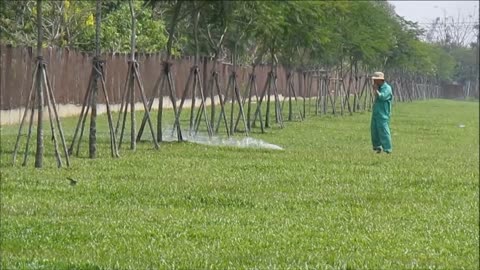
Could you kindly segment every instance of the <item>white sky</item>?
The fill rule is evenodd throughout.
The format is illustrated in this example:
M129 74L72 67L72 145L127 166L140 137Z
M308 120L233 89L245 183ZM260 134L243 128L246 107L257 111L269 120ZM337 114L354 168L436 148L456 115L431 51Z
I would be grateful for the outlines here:
M437 17L443 18L445 13L448 16L452 16L456 19L459 14L461 18L465 18L469 15L472 15L472 18L468 18L467 21L474 21L478 22L479 11L479 1L387 1L395 6L396 13L408 20L415 21L421 23L431 23Z
M479 1L389 1L390 3L394 5L396 13L408 20L418 22L420 27L426 30L430 29L431 25L436 18L439 17L443 20L444 17L453 17L453 21L459 22L467 28L473 24L479 22ZM477 40L473 31L466 41L471 42Z

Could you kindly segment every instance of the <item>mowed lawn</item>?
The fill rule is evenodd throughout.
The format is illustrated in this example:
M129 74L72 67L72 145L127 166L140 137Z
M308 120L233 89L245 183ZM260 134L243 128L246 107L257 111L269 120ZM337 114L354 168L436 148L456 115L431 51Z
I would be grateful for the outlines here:
M128 141L122 147L120 159L110 159L105 117L99 117L100 148L98 160L85 159L88 143L84 141L82 158L71 157L71 168L56 169L51 144L46 147L45 169L33 169L34 157L32 152L27 167L21 167L22 153L18 158L16 166L12 166L12 152L18 126L2 126L1 133L1 269L479 269L479 103L442 100L395 104L391 123L394 148L393 155L372 153L370 142L369 113L357 113L352 116L309 116L304 122L287 122L284 130L274 126L266 134L254 133L250 136L284 147L283 151L261 149L205 146L189 143L163 143L158 151L148 141L140 143L136 152L128 151ZM77 119L69 118L62 121L70 143ZM66 177L77 179L79 183L72 187ZM50 134L47 124L45 134Z

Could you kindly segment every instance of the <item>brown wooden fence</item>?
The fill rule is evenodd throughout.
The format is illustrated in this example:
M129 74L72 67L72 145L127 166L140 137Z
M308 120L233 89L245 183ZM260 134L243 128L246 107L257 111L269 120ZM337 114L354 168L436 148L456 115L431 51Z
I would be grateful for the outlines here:
M82 104L92 66L93 58L90 54L64 48L47 48L42 51L47 65L47 69L52 85L56 99L59 104ZM26 47L14 47L0 44L0 110L10 110L23 107L31 87L35 57L32 48ZM101 56L106 61L105 68L105 76L107 89L111 103L116 104L120 103L128 67L129 54L116 54L106 53ZM441 96L437 86L423 80L397 74L391 74L389 81L393 87L397 101L403 101L421 98L433 98ZM140 72L145 88L147 97L151 97L153 88L162 73L162 63L164 59L161 53L147 54L140 53L137 58L140 65ZM183 93L190 70L194 64L192 56L173 59L173 76L178 98ZM294 72L294 87L298 96L305 96L305 92L314 97L317 93L319 81L311 77L319 74L314 72L307 73L306 83L301 72ZM350 88L350 94L359 93L364 90L365 80L370 77L363 73L358 75L361 81L353 83L353 74L344 71L343 77L345 84L345 88ZM218 62L217 71L219 75L221 91L224 95L232 67L231 64ZM238 66L237 71L237 80L240 90L244 94L252 68L248 66ZM278 93L285 96L287 95L286 85L287 69L282 66L277 66L277 77ZM261 92L266 82L270 66L266 65L256 66L257 90ZM212 59L202 58L199 64L200 74L203 77L206 67L206 78L202 78L204 82L209 79L213 63ZM336 88L336 80L330 80L329 91ZM335 72L329 72L329 78L336 78ZM210 97L209 89L205 89L205 96ZM99 103L104 103L103 96L99 95ZM313 91L307 90L308 85ZM140 101L138 94L136 102Z
M82 104L92 66L92 56L87 53L61 48L47 48L42 51L47 65L47 69L57 102L61 104ZM0 45L0 110L7 110L23 107L31 86L33 69L35 62L35 54L31 47L13 47L6 45ZM106 53L102 57L106 62L105 66L106 84L111 103L120 103L127 72L128 62L128 55ZM159 52L154 54L139 54L137 59L140 64L140 71L148 98L152 95L152 90L161 73L163 57ZM173 59L173 75L178 97L182 94L190 70L194 63L192 57ZM237 68L237 81L241 91L245 90L251 67L241 66ZM232 66L225 63L218 63L217 68L222 88L226 87ZM256 68L257 85L258 91L262 90L267 78L270 67L261 65ZM280 66L277 69L279 93L285 95L286 75L286 69ZM209 77L213 63L212 59L202 58L199 65L200 69L207 67L207 76ZM299 89L303 76L296 71L294 81L295 89ZM101 95L99 95L99 102L103 102ZM300 89L297 95L303 95ZM207 90L205 95L210 96ZM203 70L199 73L203 75Z

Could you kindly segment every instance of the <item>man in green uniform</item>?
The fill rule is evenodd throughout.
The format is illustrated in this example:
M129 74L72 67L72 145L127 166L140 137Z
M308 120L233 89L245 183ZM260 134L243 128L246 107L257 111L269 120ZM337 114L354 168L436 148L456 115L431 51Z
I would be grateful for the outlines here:
M381 154L382 150L388 154L392 152L392 146L390 130L389 126L390 120L391 103L393 98L391 86L385 82L383 72L375 72L372 78L374 83L373 90L373 94L375 98L374 102L371 123L371 138L374 151Z

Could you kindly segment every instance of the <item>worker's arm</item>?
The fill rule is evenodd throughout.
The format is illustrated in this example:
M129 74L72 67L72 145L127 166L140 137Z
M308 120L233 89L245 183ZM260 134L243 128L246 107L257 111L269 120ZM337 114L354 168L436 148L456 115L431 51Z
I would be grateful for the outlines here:
M392 92L390 87L386 85L382 85L378 91L377 89L377 98L382 101L388 100L391 99Z

